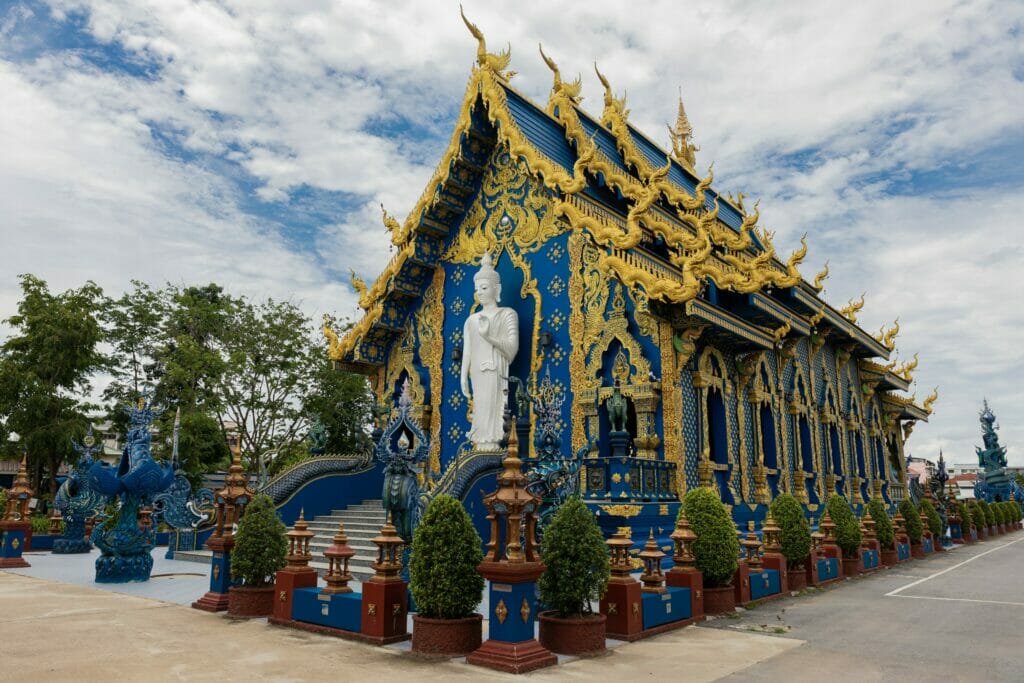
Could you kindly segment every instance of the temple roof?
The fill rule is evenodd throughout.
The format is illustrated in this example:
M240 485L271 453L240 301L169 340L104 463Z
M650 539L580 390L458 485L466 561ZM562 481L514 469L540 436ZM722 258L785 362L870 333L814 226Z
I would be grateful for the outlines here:
M605 108L598 118L579 108L579 82L565 83L553 61L544 56L555 77L547 107L534 103L509 84L510 74L494 65L507 64L507 54L490 55L477 31L480 47L451 140L427 187L402 225L392 220L388 225L398 252L371 288L353 278L365 316L341 340L326 326L331 358L358 370L383 363L381 353L368 353L366 342L391 336L403 327L398 305L422 292L430 269L441 257L440 241L461 225L494 145L503 144L556 198L555 212L575 229L587 232L598 243L612 248L603 265L627 285L644 289L649 298L671 306L700 300L709 311L708 288L727 294L726 303L712 302L745 319L752 332L746 335L753 346L764 346L763 337L785 327L783 336L807 335L814 328L859 358L879 357L888 360L895 334L874 338L855 323L863 299L838 311L819 297L827 267L811 284L796 269L806 254L806 242L784 262L775 254L770 232L757 228L758 210L749 213L711 188L712 172L702 179L629 123L624 99L616 98L603 75ZM640 251L651 268L637 267L614 254ZM646 249L653 242L668 250L671 261ZM886 373L886 388L906 389ZM600 221L592 217L595 207L614 220Z

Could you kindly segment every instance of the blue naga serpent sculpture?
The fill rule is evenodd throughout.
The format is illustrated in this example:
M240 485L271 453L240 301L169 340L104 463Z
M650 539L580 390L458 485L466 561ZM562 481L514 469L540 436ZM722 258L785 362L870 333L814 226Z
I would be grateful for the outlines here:
M120 505L114 514L93 530L92 541L102 552L96 563L96 582L111 583L148 580L153 564L151 552L155 544L155 535L153 527L140 528L138 520L139 507L153 501L154 496L167 490L175 480L175 467L158 465L152 458L150 448L150 426L154 416L147 397L141 397L136 407L125 407L131 426L120 462L116 469L101 462L93 462L86 472L85 481L89 488L110 500L119 499Z
M384 466L383 504L399 536L407 543L411 543L413 532L418 521L420 491L418 476L429 450L428 439L410 415L411 403L407 379L398 400L398 412L381 434L376 449L376 456Z
M55 539L52 552L58 554L88 553L91 549L91 544L85 536L85 526L88 519L101 513L108 498L84 484L89 470L96 460L95 455L102 450L102 445L97 445L91 426L82 443L71 443L79 457L57 492L54 503L64 520L64 534L59 538Z

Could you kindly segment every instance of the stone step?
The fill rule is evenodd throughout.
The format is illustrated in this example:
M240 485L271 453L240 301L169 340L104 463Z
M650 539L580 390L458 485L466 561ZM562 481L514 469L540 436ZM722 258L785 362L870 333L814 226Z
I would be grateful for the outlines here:
M350 542L349 546L355 551L357 555L376 555L378 548L372 544L354 544ZM314 539L310 543L311 552L315 555L322 554L323 550L333 545L333 541L319 541Z
M383 525L370 522L346 522L344 524L346 531L353 530L372 530L377 533ZM313 522L308 524L308 530L316 532L321 532L335 534L339 528L337 523L332 524L328 523Z
M340 522L347 524L351 523L371 523L381 527L385 522L386 518L384 515L376 516L368 514L356 514L346 515L319 516L314 519L306 522L312 524L330 524L336 526Z

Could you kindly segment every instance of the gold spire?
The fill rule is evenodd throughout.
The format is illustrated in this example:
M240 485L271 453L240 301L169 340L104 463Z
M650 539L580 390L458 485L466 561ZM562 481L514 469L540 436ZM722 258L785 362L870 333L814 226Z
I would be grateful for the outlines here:
M696 161L695 154L700 148L692 143L693 130L685 111L680 89L677 116L675 126L668 126L674 158L692 172L695 172L695 165Z
M813 284L814 288L820 291L825 280L829 274L829 262L827 259L824 264L823 268L816 276Z

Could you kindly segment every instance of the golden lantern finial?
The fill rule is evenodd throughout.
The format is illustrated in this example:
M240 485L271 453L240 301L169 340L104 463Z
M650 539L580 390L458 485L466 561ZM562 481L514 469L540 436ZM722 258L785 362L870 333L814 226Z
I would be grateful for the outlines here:
M665 593L666 589L664 585L664 574L661 568L661 563L666 554L661 551L653 534L653 527L643 550L639 554L639 559L643 562L644 570L640 577L643 586L641 591L649 593Z
M680 86L676 122L674 126L667 126L669 132L673 157L691 172L695 172L695 166L696 162L695 153L700 150L699 146L693 144L693 130L685 111ZM739 204L742 208L742 198Z

